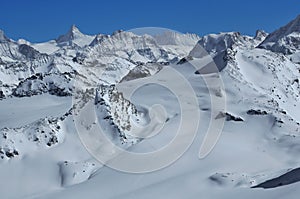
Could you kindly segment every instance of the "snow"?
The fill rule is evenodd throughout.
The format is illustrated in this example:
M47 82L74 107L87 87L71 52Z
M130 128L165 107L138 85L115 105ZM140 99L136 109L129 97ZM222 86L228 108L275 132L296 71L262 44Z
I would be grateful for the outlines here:
M5 42L9 40L4 33L4 31L0 29L0 42Z
M32 44L33 48L35 48L37 50L42 53L51 54L57 51L58 49L59 51L59 47L57 45L55 40L51 40L51 41L43 43L40 43Z
M112 198L267 198L280 198L295 199L299 197L299 171L300 138L299 47L290 39L299 37L299 17L291 23L268 36L259 30L254 38L235 32L212 34L202 37L192 34L165 32L159 35L137 35L132 32L118 31L111 35L88 36L82 33L74 26L64 35L55 40L35 44L22 40L15 42L4 37L4 33L0 31L0 172L2 182L0 191L3 198ZM256 47L260 43L271 45L281 44L293 53L285 54L264 46ZM129 153L148 154L148 158L134 159ZM106 136L101 136L97 128L98 123L105 130ZM99 154L105 157L106 166L97 161ZM161 150L168 150L168 157L156 155ZM114 151L106 140L120 147ZM253 188L258 185L272 187L271 189ZM217 74L212 59L221 71ZM20 47L25 47L25 53L19 53ZM86 129L93 129L85 135Z
M94 40L95 36L87 35L84 34L80 32L78 28L74 25L72 25L72 26L68 32L64 35L62 35L55 41L59 44L57 45L68 45L69 42L71 42L81 47L88 45Z
M291 22L275 31L268 35L268 37L258 46L261 48L268 49L272 51L282 53L287 55L295 53L299 50L299 45L300 37L299 32L300 34L300 15L293 20Z
M21 98L11 98L5 99L0 101L0 107L1 111L0 116L0 129L4 127L8 127L10 128L23 126L33 122L39 119L47 116L54 117L60 116L69 110L71 106L71 97L57 97L46 94L42 95L35 96L28 98L29 97Z

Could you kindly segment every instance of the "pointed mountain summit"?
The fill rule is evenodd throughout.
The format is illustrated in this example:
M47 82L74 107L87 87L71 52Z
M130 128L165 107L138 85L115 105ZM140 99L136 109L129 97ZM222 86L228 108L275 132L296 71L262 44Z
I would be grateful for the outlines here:
M263 30L257 30L254 38L256 40L261 41L265 40L268 35L268 33Z
M58 44L67 45L72 45L72 43L73 43L81 47L82 47L91 43L94 38L94 36L86 35L81 32L80 31L75 25L72 25L68 32L64 35L59 36L56 40L56 41Z
M0 42L4 42L11 41L5 36L4 31L3 32L0 28Z
M84 35L84 34L80 32L78 28L74 25L72 25L68 32L64 35L59 36L57 40L56 39L57 43L68 42L73 40L79 37L85 36Z
M269 35L259 46L259 48L262 48L270 50L274 52L277 52L285 54L292 54L298 50L300 50L300 15L297 16L297 17L286 25L280 28Z

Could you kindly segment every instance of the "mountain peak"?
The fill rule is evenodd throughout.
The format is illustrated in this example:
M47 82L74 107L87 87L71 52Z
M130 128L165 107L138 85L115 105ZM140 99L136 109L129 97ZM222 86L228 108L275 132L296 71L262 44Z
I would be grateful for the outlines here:
M64 35L59 36L57 40L56 39L57 43L69 42L77 38L84 36L84 34L80 32L80 30L73 24L67 33Z
M261 41L263 41L268 35L268 33L263 30L257 30L255 35L254 39Z
M5 36L4 31L0 29L0 42L2 42L9 41L9 39Z
M78 28L75 24L73 24L70 29L69 32L73 33L73 34L77 33L81 33L82 34Z
M123 32L124 32L124 31L120 29L121 30L117 30L112 33L112 36L119 34Z

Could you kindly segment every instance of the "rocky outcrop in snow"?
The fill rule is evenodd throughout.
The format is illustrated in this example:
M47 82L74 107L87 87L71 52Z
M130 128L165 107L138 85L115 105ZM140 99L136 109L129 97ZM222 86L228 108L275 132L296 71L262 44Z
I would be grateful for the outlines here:
M137 124L143 122L142 113L138 112L137 108L128 100L124 98L122 93L118 91L114 85L100 85L96 93L95 104L97 107L100 120L103 126L108 130L108 134L112 140L114 142L119 145L124 145L126 146L134 144L141 139L133 137L130 133L132 131L132 127Z
M46 148L51 147L57 144L62 141L60 137L61 137L62 132L60 132L61 126L60 128L59 122L65 118L44 118L37 121L27 125L21 127L13 128L6 128L0 129L0 137L1 135L0 144L0 159L9 159L21 155L23 156L24 154L29 153L37 146L42 148Z

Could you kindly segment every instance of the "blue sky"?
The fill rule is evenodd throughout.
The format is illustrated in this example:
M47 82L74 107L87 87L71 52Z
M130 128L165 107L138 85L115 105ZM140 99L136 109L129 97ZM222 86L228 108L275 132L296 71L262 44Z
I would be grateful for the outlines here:
M66 32L72 24L76 24L82 32L90 34L102 33L109 34L116 30L121 29L125 30L142 27L162 27L172 29L181 32L190 32L202 35L210 33L215 33L227 31L239 31L244 34L253 35L257 29L263 29L270 32L285 24L300 14L300 3L295 0L290 0L286 1L280 0L251 0L246 1L240 0L187 0L183 1L151 0L146 1L138 0L108 0L104 1L98 0L74 0L70 1L64 0L5 0L0 3L0 29L4 30L7 36L14 39L23 38L33 42L39 42L53 39Z

